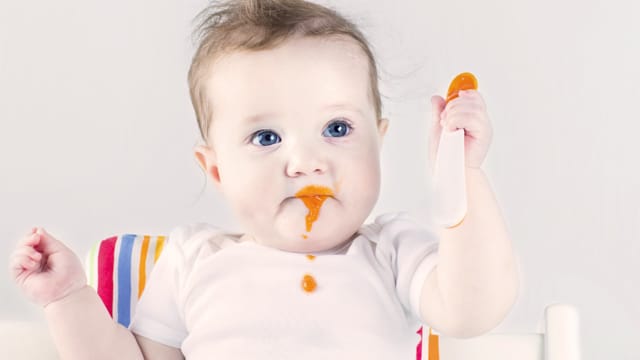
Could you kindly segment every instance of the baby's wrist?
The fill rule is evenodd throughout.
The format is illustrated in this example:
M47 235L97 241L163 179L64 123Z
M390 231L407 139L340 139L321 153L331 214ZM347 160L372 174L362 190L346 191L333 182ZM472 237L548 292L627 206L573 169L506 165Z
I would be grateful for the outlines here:
M465 169L470 170L481 170L483 169L479 166L465 166Z
M46 311L51 308L63 306L68 303L71 303L84 296L86 292L90 291L95 293L95 290L86 283L81 286L70 290L44 304L43 305L43 309Z

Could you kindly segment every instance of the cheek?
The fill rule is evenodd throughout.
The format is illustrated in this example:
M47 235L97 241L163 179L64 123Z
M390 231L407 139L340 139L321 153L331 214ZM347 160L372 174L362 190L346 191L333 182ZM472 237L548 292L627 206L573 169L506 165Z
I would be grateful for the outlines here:
M343 174L345 178L343 191L350 197L357 201L363 201L372 197L376 198L379 191L380 183L380 166L378 154L373 152L359 154L350 159L343 164L344 173Z
M253 222L260 222L263 216L269 213L268 207L273 201L269 192L264 191L262 187L255 184L250 184L244 185L238 182L225 194L229 206L230 206L240 222L245 223L248 221Z
M230 204L239 216L257 216L266 212L265 208L272 208L279 199L277 197L282 194L278 191L280 187L275 176L268 176L275 171L265 162L253 162L243 159L234 164L226 164L221 170L226 176L222 183L224 192Z

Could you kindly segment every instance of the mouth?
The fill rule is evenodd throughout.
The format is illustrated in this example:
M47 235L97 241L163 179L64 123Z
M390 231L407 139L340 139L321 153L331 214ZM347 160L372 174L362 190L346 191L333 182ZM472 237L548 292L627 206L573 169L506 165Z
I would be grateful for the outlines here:
M333 197L334 195L333 191L329 188L324 186L314 185L310 185L304 187L295 194L295 198L310 197L320 197L322 198Z
M282 202L287 202L295 200L300 201L304 203L321 203L330 198L331 199L338 201L333 192L330 188L318 185L309 185L304 187L292 196L288 196L283 199Z
M288 198L296 199L295 198L301 199L299 198L333 198L333 196L332 195L318 194L308 194L310 195L293 196Z
M302 201L309 211L305 219L307 233L311 231L312 225L317 219L319 215L321 207L326 199L334 195L332 190L328 187L316 185L309 185L304 187L295 194L295 197Z
M320 194L310 194L312 195L294 196L290 196L285 198L284 201L297 200L302 200L303 202L308 201L323 201L329 199L338 200L333 196L326 195Z

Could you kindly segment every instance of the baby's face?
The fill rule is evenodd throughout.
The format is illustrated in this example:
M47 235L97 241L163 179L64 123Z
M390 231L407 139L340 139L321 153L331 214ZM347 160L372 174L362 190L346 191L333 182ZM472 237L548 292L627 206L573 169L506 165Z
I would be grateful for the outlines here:
M289 40L275 49L256 52L234 52L221 57L214 65L206 83L213 114L213 121L210 129L211 151L202 151L202 147L196 148L197 157L228 201L243 227L258 243L288 251L307 252L328 250L348 240L366 220L378 197L380 182L379 152L387 122L384 118L378 123L370 93L367 58L354 41L349 40L300 38ZM329 187L334 195L323 202L317 219L308 233L304 222L309 210L295 194L309 184Z

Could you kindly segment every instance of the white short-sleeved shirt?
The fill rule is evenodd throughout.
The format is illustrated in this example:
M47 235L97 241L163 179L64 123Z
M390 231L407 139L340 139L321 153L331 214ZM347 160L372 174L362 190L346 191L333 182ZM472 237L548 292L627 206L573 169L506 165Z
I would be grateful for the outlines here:
M340 249L330 253L316 253L312 261L303 254L283 251L255 243L244 236L229 234L214 226L202 223L178 227L170 233L170 239L152 272L136 309L130 328L135 333L161 343L181 349L187 360L214 359L355 359L414 359L419 336L415 333L422 323L418 312L420 291L428 274L436 265L439 240L433 228L419 225L404 213L392 213L377 217L373 223L363 226L353 240ZM304 292L301 284L304 274L309 274L318 282L314 292Z

